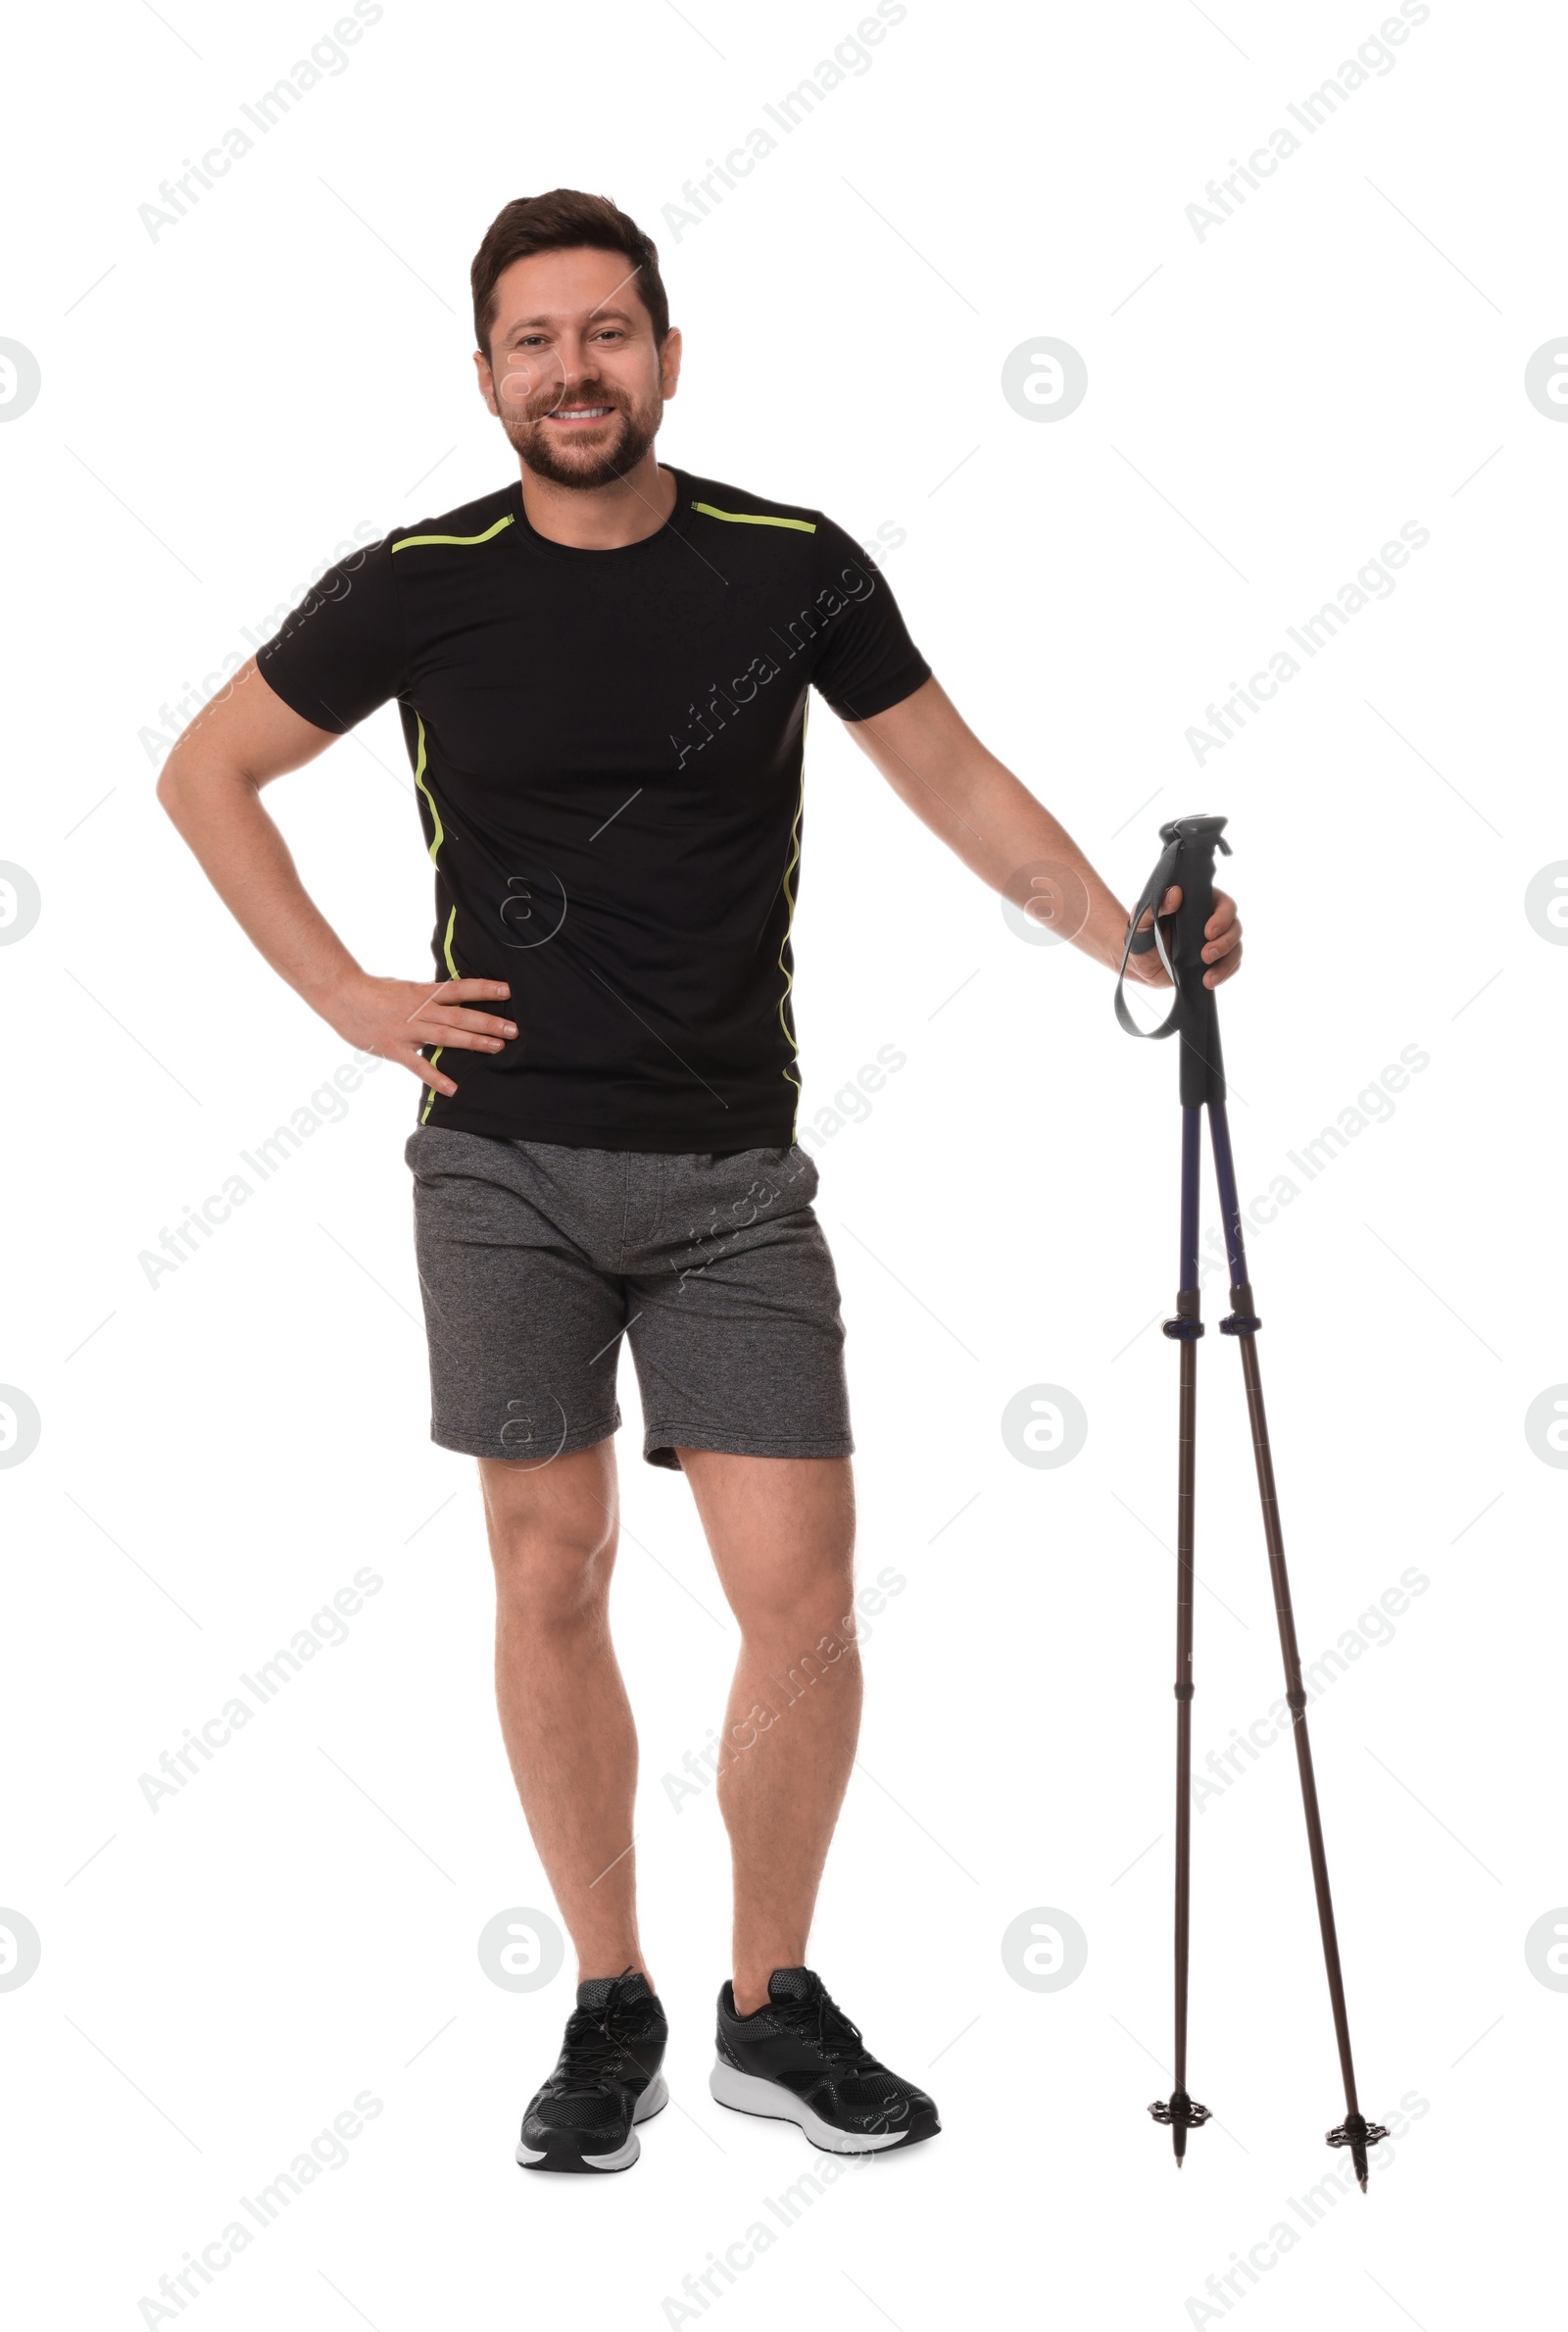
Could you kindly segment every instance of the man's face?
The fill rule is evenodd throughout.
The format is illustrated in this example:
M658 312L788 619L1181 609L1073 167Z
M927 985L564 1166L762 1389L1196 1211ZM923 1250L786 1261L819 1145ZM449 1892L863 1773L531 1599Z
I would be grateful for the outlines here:
M513 264L498 280L489 355L475 355L481 390L526 468L535 474L579 490L601 487L631 471L649 451L678 378L681 340L673 328L660 351L630 265L620 253L585 247L540 253Z

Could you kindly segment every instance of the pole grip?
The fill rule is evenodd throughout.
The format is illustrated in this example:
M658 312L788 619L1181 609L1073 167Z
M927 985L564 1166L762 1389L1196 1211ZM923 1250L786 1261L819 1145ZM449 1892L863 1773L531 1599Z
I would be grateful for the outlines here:
M1200 815L1172 821L1161 827L1161 839L1176 852L1171 880L1182 888L1182 903L1171 922L1170 963L1179 1002L1176 1030L1180 1048L1180 1099L1184 1109L1226 1100L1215 992L1203 985L1203 929L1213 911L1215 851L1230 852L1223 836L1226 818Z
M1223 836L1226 818L1201 814L1166 822L1159 830L1164 849L1130 917L1113 1004L1116 1018L1126 1033L1141 1037L1180 1036L1180 1098L1184 1109L1223 1102L1226 1095L1214 991L1203 986L1203 928L1213 909L1214 853L1230 853ZM1130 954L1156 948L1171 976L1174 994L1168 1014L1156 1028L1144 1029L1134 1020L1123 991ZM1158 918L1158 905L1171 885L1180 885L1183 903L1165 926ZM1137 927L1145 912L1153 910L1152 928L1139 936Z

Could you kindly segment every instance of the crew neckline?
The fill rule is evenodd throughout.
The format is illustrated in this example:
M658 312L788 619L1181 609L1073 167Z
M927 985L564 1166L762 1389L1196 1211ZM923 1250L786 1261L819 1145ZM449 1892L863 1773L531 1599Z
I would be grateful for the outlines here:
M668 538L686 532L692 478L677 466L661 464L657 466L674 476L676 491L670 514L660 528L632 543L601 547L563 543L540 532L529 520L523 498L521 477L514 480L510 490L518 540L546 555L572 561L606 561L630 558L649 553Z

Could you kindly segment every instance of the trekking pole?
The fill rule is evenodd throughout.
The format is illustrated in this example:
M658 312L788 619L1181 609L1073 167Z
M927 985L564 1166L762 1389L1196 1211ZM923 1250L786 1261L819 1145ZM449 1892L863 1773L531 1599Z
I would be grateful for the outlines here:
M1305 1713L1305 1702L1256 1349L1258 1320L1249 1280L1228 1120L1215 991L1203 986L1202 934L1213 907L1214 852L1229 853L1224 818L1198 816L1168 822L1159 829L1165 849L1131 915L1113 1007L1120 1026L1134 1036L1179 1036L1182 1119L1181 1268L1175 1315L1163 1323L1163 1334L1180 1344L1177 1536L1177 1793L1175 1858L1175 2058L1173 2094L1148 2109L1156 2121L1170 2126L1177 2167L1185 2158L1187 2132L1211 2117L1187 2092L1195 1466L1197 1341L1204 1334L1200 1313L1198 1239L1201 1112L1206 1108L1229 1264L1231 1310L1219 1329L1239 1344L1300 1785L1325 1964L1346 2099L1346 2118L1326 2135L1331 2148L1349 2147L1358 2185L1367 2191L1367 2149L1389 2135L1386 2127L1366 2121L1358 2107L1340 1956ZM1139 1029L1124 999L1123 983L1129 956L1155 948L1172 982L1173 1002L1163 1023L1152 1030ZM1183 894L1166 938L1159 916L1160 902L1173 883ZM1146 912L1152 918L1147 933L1137 929Z

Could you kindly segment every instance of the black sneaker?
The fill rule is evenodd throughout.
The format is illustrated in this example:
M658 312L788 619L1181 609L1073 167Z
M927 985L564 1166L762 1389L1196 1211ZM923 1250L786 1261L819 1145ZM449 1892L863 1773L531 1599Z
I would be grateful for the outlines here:
M630 2167L639 2158L640 2144L634 2125L656 2115L669 2101L661 2067L668 2034L663 2009L642 1973L627 1970L617 1977L591 1979L578 1985L576 2009L566 2023L564 2045L557 2066L527 2107L514 2158L527 2169L564 2172L617 2171Z
M713 2099L734 2110L794 2121L817 2149L845 2155L910 2147L940 2131L934 2101L916 2086L892 2073L863 2048L860 2032L830 1998L819 1976L807 1967L775 1969L769 1980L769 2004L745 2017L736 2012L732 1982L726 1981L717 2000L717 2059L709 2082Z

